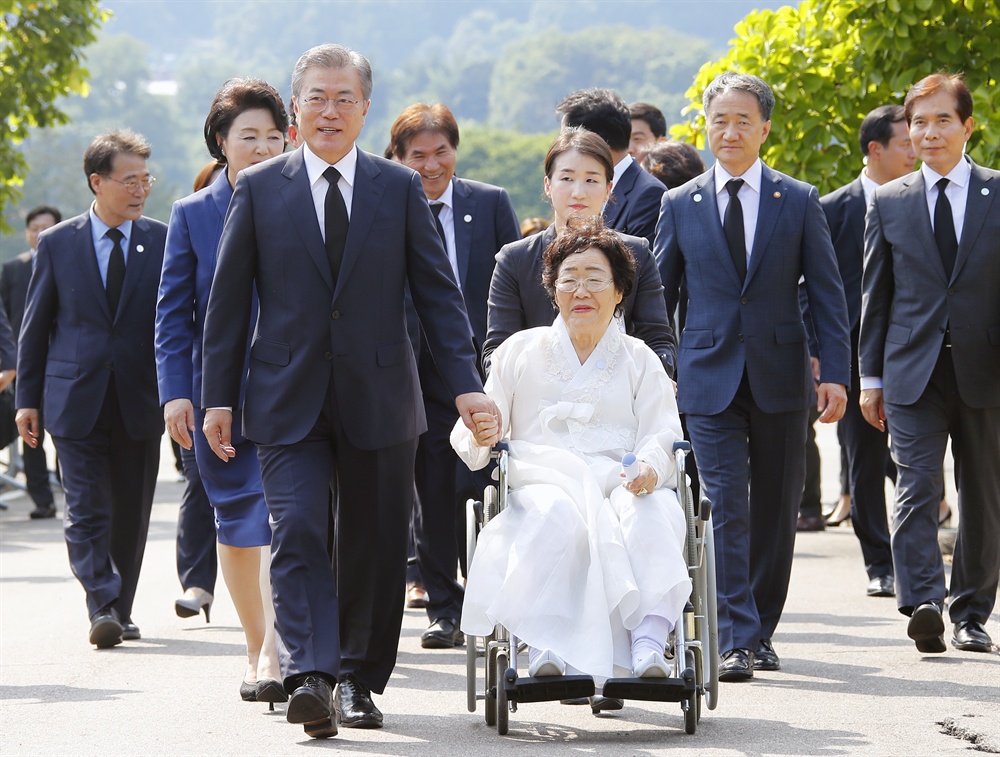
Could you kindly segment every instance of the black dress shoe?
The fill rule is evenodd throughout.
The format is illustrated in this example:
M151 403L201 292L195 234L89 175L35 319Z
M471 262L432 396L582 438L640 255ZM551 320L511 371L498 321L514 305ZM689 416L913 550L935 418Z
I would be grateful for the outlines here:
M125 620L121 622L122 628L122 639L125 641L133 641L141 639L141 632L137 625L130 620Z
M383 715L372 701L370 690L352 677L347 677L338 684L334 700L334 707L338 724L344 727L355 728L381 728L383 724Z
M460 628L458 620L446 617L435 620L421 636L421 647L427 649L439 649L452 648L464 645L466 639Z
M753 679L753 653L749 649L737 648L724 653L719 668L719 680L726 682L736 682Z
M943 634L945 627L940 603L929 602L920 605L914 611L908 623L907 630L907 635L914 640L917 650L923 653L942 653L946 651L946 646Z
M332 705L333 691L331 684L320 675L304 675L297 684L288 700L288 706L286 710L286 720L290 723L303 725L307 734L319 738L321 733L326 733L330 725L333 724L333 733L328 735L336 735L336 728L332 721L333 709Z
M754 653L752 664L753 670L758 671L777 671L781 669L780 659L774 650L770 639L764 639L759 642L757 649Z
M56 514L56 509L54 504L50 503L51 504L37 506L29 515L30 519L45 519L54 518Z
M123 630L117 610L107 605L92 616L89 641L99 649L110 648L121 643Z
M992 640L982 624L978 620L970 619L955 623L952 645L956 648L963 651L986 652L991 652L993 648Z
M870 580L867 589L867 595L871 597L891 597L895 596L894 583L894 577L890 575L886 576L878 576Z
M624 705L624 700L619 698L606 697L602 696L592 696L584 700L591 706L592 714L596 715L603 711L615 711L623 709Z
M804 516L800 515L797 520L796 530L800 532L815 532L824 531L826 527L826 520L822 515L812 516Z

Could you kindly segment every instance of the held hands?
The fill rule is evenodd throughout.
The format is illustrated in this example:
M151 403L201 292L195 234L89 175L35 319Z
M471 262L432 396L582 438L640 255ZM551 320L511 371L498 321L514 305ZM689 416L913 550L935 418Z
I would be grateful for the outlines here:
M193 445L192 435L194 431L194 411L192 402L186 398L178 398L168 401L164 406L164 418L166 429L171 438L185 449L190 450Z
M484 393L476 392L459 395L455 401L456 406L466 427L472 432L477 446L492 446L500 440L502 431L502 418L499 409L493 401Z
M882 388L872 388L870 389L863 389L860 394L859 402L863 416L868 423L881 431L885 432L885 418L883 392Z
M645 463L640 461L638 464L639 472L635 479L630 482L623 483L624 488L634 495L641 496L655 490L658 480L657 475L653 469ZM624 471L619 474L623 479L627 477Z
M211 449L223 462L227 462L237 454L231 443L232 411L227 409L210 409L206 413L203 429L205 435Z
M847 398L846 388L844 385L829 383L821 383L816 387L818 400L817 405L817 411L821 413L819 420L824 423L832 423L838 421L844 414L846 408Z
M12 369L0 371L0 391L5 390L13 381L16 376L16 371Z
M38 445L38 437L41 430L39 420L39 413L38 409L33 409L23 408L16 411L15 422L21 438L30 447L35 449Z

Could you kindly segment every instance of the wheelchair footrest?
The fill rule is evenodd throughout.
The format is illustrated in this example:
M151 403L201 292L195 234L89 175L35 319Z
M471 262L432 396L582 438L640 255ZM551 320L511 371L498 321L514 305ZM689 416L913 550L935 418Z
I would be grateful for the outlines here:
M609 679L604 685L602 693L604 697L632 700L679 702L688 699L696 690L693 675L691 679L681 678L627 678Z
M595 695L595 685L592 677L580 675L561 676L528 678L519 678L512 681L508 680L504 681L508 699L519 703L549 701L588 697Z

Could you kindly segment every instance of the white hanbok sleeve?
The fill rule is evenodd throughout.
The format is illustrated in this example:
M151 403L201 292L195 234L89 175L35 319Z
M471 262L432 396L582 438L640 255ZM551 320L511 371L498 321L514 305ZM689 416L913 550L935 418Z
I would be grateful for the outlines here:
M516 371L515 365L518 352L511 349L512 342L522 341L515 335L503 343L493 354L491 361L491 369L483 390L494 401L501 413L503 428L501 438L507 438L510 430L510 411ZM484 468L490 460L490 448L477 445L473 434L466 426L463 420L459 418L450 435L451 445L462 461L472 470L478 470Z
M674 442L683 438L673 385L655 354L647 348L639 351L635 356L640 368L639 380L634 391L634 407L638 424L635 453L638 460L649 465L657 475L657 487L676 488L677 480L673 451Z

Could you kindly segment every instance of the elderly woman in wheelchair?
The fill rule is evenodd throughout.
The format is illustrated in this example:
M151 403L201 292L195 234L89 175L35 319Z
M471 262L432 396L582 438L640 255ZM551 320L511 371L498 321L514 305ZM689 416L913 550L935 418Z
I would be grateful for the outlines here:
M599 682L612 677L663 678L669 675L663 649L692 589L683 553L685 518L673 489L679 482L671 447L682 435L673 387L657 356L644 343L623 333L619 309L634 282L635 262L616 232L603 228L599 216L573 224L560 233L545 252L543 282L559 311L552 326L525 330L510 337L494 352L486 390L502 410L503 430L491 415L474 415L475 433L459 421L452 433L452 445L471 470L482 468L490 461L490 446L498 436L509 438L509 503L481 532L469 572L461 628L474 636L489 636L497 623L528 645L530 678L584 673ZM622 459L630 452L638 459L638 475L630 481L623 476Z

